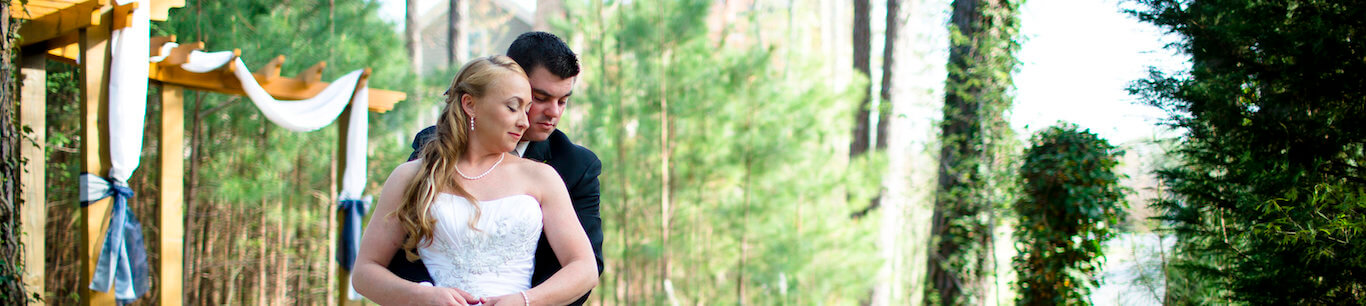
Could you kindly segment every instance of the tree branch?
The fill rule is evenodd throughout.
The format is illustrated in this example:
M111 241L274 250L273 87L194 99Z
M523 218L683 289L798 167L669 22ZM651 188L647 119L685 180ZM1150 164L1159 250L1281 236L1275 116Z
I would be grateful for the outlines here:
M201 120L206 116L229 106L240 100L240 97L234 96L229 99L223 103L210 109L200 112L196 114L196 118Z

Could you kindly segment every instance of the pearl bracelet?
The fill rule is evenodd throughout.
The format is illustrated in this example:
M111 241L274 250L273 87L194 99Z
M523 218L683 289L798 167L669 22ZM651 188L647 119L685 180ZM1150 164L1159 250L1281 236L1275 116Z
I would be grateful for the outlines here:
M527 291L522 291L520 292L524 299L524 305L529 306L530 304L530 300L528 294L525 292Z

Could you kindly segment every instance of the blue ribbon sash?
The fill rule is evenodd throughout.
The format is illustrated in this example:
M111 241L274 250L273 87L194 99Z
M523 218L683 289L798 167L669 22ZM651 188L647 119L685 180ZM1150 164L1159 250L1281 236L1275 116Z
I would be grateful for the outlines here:
M87 197L83 198L81 203L83 207L106 197L113 197L113 202L109 216L109 221L93 278L89 286L92 291L108 292L113 287L116 299L122 304L129 303L149 291L150 285L146 250L140 222L128 207L128 200L134 196L133 192L126 184L84 173L81 181L84 195L99 195L93 198Z
M342 215L341 228L336 254L337 260L342 267L349 271L353 270L354 265L362 235L363 223L363 218L368 211L368 201L352 199L341 200L337 208Z

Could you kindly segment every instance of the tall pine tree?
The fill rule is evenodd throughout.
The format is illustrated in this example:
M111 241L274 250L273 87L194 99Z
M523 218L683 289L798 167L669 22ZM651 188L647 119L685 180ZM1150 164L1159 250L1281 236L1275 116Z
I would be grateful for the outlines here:
M1017 48L1019 0L954 0L950 26L951 38L940 139L941 143L939 173L929 247L927 303L933 304L954 305L980 302L992 282L985 281L995 268L991 264L995 208L1004 205L994 189L1011 181L991 166L1003 157L1007 142L1012 138L1004 112L1012 105L1008 92L1012 85L1011 74L1017 62L1015 55Z

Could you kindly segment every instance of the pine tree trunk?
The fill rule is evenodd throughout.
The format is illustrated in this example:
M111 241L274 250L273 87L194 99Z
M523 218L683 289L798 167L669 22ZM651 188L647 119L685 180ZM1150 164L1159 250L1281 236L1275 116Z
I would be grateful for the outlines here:
M866 76L870 76L871 66L870 56L871 52L871 6L869 0L853 0L854 14L852 39L853 47L853 65L855 70ZM854 119L855 125L851 140L850 157L859 156L869 149L870 124L869 119L869 105L871 100L865 93L857 106ZM863 92L867 92L866 87Z
M883 173L882 193L874 199L869 209L885 206L879 231L881 238L879 244L884 261L882 270L879 274L884 280L874 288L873 305L892 305L905 303L903 288L905 255L901 251L904 244L906 222L904 218L908 200L904 197L908 184L904 179L907 174L905 159L908 154L907 143L898 143L889 149L888 142L892 135L888 128L891 123L892 113L897 104L904 104L906 99L893 92L900 85L893 73L898 69L896 44L903 39L901 29L904 25L902 14L902 0L887 0L885 41L883 53L881 89L879 95L878 120L876 138L876 148L887 152L889 159L888 169ZM898 129L898 133L909 132Z
M976 52L969 43L954 41L950 49L949 60L950 70L944 108L944 119L940 130L944 141L941 149L938 191L932 225L932 242L928 270L931 287L938 296L938 301L944 305L957 305L962 294L962 285L971 281L965 280L959 272L946 266L946 260L958 255L961 246L949 232L949 221L963 215L962 209L975 203L967 198L971 196L954 191L971 191L976 176L965 173L977 168L975 164L982 153L979 147L973 144L980 136L979 126L980 118L977 94L981 86L969 86L962 95L956 94L953 89L969 82L965 74L952 72L957 67L966 67ZM950 24L961 32L963 37L976 37L981 4L976 0L955 0ZM936 239L938 244L932 245Z
M659 267L659 291L665 292L670 300L675 298L667 291L666 283L669 279L669 267L670 255L669 251L670 233L670 203L671 199L670 154L670 121L668 103L668 85L666 73L668 69L668 49L661 53L660 85L661 133L660 137L661 145L661 200L660 207L661 257Z
M201 256L199 252L202 240L198 234L204 231L195 220L198 220L199 211L198 206L193 203L186 203L185 225L184 229L186 234L185 237L184 249L185 266L183 277L185 281L184 301L188 304L192 304L198 300L200 279L199 265Z
M212 201L206 201L204 207L205 215L202 215L204 222L201 243L202 247L200 251L201 265L200 272L201 284L199 293L201 298L200 305L207 305L216 304L214 295L216 283L214 281L217 276L217 267L211 264L223 260L214 252L217 235L220 231L217 223L211 221L221 216L217 215L217 209Z
M418 0L406 0L405 3L405 44L410 60L412 74L421 77L423 65L422 58L421 30L417 20L419 7L417 5Z
M460 36L461 6L460 0L449 0L448 18L447 57L447 63L451 68L460 67L461 63L458 62L458 50L460 40Z
M535 15L532 29L535 31L552 31L550 21L564 18L565 13L563 4L563 0L537 0Z
M4 49L4 56L0 58L0 289L1 295L0 304L21 305L25 303L25 291L22 265L24 254L20 243L21 235L22 205L44 205L41 203L22 203L19 178L22 174L23 164L20 148L21 136L18 122L13 121L19 118L15 91L16 85L14 64L12 60L14 47L11 35L15 29L10 26L9 2L0 3L0 12L5 12L0 19L0 48ZM36 185L28 188L42 188ZM43 263L28 263L40 265Z
M289 250L287 235L285 231L284 223L286 219L284 212L284 203L277 202L276 206L278 210L278 217L275 228L276 246L274 261L273 282L272 305L281 305L288 304L285 294L287 283L286 284L288 270L287 269L289 263L287 250Z
M990 170L1003 136L999 133L1006 129L1003 114L1010 104L1005 92L1010 84L1009 71L1013 69L1015 44L1011 42L1018 26L1015 17L1018 2L1007 0L955 0L950 24L962 35L955 35L950 47L943 113L938 185L931 231L932 236L928 263L929 281L942 304L956 304L973 302L972 297L980 297L991 288L984 277L991 275L992 225L994 218L982 214L991 214L991 184L996 179ZM955 260L963 266L948 266L946 260Z
M191 233L197 234L195 240L195 246L190 257L194 263L194 267L189 274L194 283L191 301L198 301L194 304L207 305L206 293L211 292L207 290L208 283L205 276L208 272L205 263L213 261L207 252L209 245L207 241L211 231L208 226L212 219L205 216L208 205L194 205L191 201L191 207L194 212L194 222L188 223L195 225L192 227L187 227L187 229L192 229ZM194 154L199 154L196 150Z
M887 0L885 41L883 54L881 88L879 97L881 101L878 116L876 144L876 149L886 149L889 135L888 126L889 128L892 100L892 92L896 79L894 78L896 53L895 47L901 30L905 23L901 17L901 0Z
M625 167L617 167L619 179L621 183L621 209L618 215L622 250L621 256L626 266L622 271L623 279L622 292L626 305L639 304L631 294L639 279L636 270L630 260L633 256L631 241L641 241L629 234L637 231L630 230L631 222L632 194L631 180ZM627 158L628 149L625 136L627 117L624 99L617 99L615 110L618 116L616 139L618 160L624 165L631 165L631 160ZM623 54L622 42L618 41L614 46L614 54ZM621 96L625 91L619 82L614 83L618 85L614 90L615 94ZM616 23L620 24L622 20L621 8L616 8ZM621 69L616 69L612 78L619 80L623 79ZM613 60L619 63L622 58L614 56ZM604 54L604 64L606 59Z
M743 193L743 211L740 223L740 256L737 269L737 301L739 305L745 305L747 294L746 270L749 250L749 232L751 201L754 192L753 179L753 168L755 156L753 147L748 141L743 152L744 180L741 192ZM751 103L746 124L747 129L744 133L751 137L755 132L753 128L757 112L756 105Z
M265 199L262 199L258 222L256 225L258 229L258 236L260 240L257 250L257 268L255 272L257 273L257 281L255 286L257 293L257 297L258 305L267 305L269 300L267 281L267 260L270 257L267 252L267 246L269 241L267 232L266 203Z
M243 258L240 254L242 248L234 247L233 241L247 238L242 234L246 231L241 231L239 225L242 224L236 207L232 207L228 209L228 222L226 228L222 233L226 236L221 241L226 252L222 252L224 257L217 263L223 267L221 269L223 277L218 280L222 282L224 289L218 292L220 296L220 301L226 305L230 305L234 304L237 288L237 279L239 275L241 267L238 263L237 259Z

